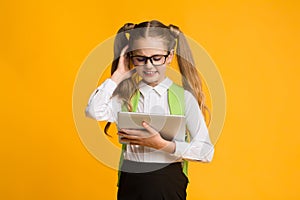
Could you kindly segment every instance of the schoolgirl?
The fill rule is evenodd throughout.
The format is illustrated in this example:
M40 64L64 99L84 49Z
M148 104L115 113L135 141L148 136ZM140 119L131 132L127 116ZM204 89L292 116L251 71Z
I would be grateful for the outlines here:
M170 200L186 199L186 190L188 182L187 174L184 169L187 160L208 162L212 160L214 149L209 136L206 124L205 117L208 110L205 104L200 79L196 70L190 48L183 33L174 25L167 26L158 21L154 20L136 24L128 23L119 29L114 45L114 59L111 70L111 77L101 84L90 97L86 110L87 116L100 121L108 121L105 130L106 134L111 122L118 122L117 113L123 111L162 114L180 114L185 116L187 132L178 134L173 141L164 140L160 134L144 121L143 124L145 130L139 130L121 129L118 134L122 137L121 141L125 143L121 157L120 176L117 195L119 200L157 200L161 199ZM171 62L175 54L182 77L182 88L166 76L166 68ZM188 134L189 141L185 140Z

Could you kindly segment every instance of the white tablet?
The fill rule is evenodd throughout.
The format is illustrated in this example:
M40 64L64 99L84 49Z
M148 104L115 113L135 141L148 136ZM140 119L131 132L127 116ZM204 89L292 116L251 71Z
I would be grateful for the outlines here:
M168 115L148 114L144 113L128 112L119 112L118 115L118 128L120 129L124 128L129 129L144 129L143 125L142 127L142 122L144 121L146 122L157 131L160 133L163 138L170 141L174 140L177 134L181 133L185 133L185 127L186 125L185 120L185 116L177 115Z

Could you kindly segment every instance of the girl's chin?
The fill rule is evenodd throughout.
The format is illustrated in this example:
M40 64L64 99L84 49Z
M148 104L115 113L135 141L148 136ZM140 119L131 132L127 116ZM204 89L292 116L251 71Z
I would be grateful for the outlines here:
M146 83L151 86L155 86L159 83L158 80L155 80L143 79L145 83Z
M142 74L142 76L140 76L143 80L144 82L151 86L155 86L159 84L159 83L164 79L159 76L158 77L158 73L155 73L155 74L151 76L152 75L148 75Z
M143 81L149 85L153 87L159 84L162 80L161 80L157 78L153 79L147 78L143 78Z

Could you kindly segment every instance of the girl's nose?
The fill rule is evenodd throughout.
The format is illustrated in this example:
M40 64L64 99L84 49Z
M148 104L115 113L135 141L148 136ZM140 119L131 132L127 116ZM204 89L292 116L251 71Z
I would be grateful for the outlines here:
M152 63L151 63L150 59L148 59L145 64L144 67L147 69L149 69L153 67Z

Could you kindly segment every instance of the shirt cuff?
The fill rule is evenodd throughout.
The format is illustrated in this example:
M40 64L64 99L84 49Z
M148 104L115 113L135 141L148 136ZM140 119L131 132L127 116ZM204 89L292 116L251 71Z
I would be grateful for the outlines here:
M182 157L187 148L188 148L189 144L189 143L177 141L175 139L175 143L176 145L174 155L177 156Z
M182 159L198 161L207 162L211 162L214 154L214 150L213 146L209 145L204 142L203 142L201 146L200 144L193 146L193 143L189 143L185 142L175 141L176 147L174 155L181 158Z

